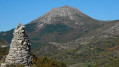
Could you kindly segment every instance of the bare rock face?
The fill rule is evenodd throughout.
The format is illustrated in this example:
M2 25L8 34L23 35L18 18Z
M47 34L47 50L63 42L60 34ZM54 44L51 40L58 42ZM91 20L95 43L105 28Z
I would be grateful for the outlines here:
M86 20L89 19L88 22L90 20L94 20L77 9L72 7L67 6L63 6L63 7L54 8L50 10L50 11L38 18L31 22L32 23L39 23L36 25L36 29L42 29L45 25L50 24L62 23L62 24L70 25L72 27L74 28L75 27L77 26L73 26L69 24L79 25L78 26L84 25L84 22L88 23L87 22ZM65 21L68 20L70 21Z
M6 57L5 62L7 64L20 64L29 65L32 61L32 56L30 51L30 47L29 38L27 34L25 33L25 29L23 28L26 28L19 23L16 29L14 30L12 42L11 41L9 53ZM3 65L5 66L4 63Z

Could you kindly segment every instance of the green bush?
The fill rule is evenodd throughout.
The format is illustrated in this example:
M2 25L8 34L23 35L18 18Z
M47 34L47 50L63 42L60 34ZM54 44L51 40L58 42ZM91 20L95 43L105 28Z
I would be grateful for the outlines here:
M56 59L55 60L49 59L45 57L39 58L34 55L34 57L32 61L33 64L31 64L31 67L33 66L33 67L36 66L36 67L67 67L65 63L62 62L59 62ZM33 66L33 65L35 65Z

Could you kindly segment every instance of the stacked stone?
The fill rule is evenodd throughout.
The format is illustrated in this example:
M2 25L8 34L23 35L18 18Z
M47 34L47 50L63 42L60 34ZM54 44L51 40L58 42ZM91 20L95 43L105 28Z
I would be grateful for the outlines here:
M20 64L29 65L32 61L32 56L30 51L30 47L29 38L27 34L25 33L25 29L23 28L26 28L19 23L17 28L14 30L12 42L11 41L9 53L6 57L5 62L7 64Z

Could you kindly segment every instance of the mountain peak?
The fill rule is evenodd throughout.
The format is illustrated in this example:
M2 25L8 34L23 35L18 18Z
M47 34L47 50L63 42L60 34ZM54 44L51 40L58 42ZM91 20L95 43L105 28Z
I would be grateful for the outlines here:
M85 23L88 24L92 24L94 21L92 18L86 15L77 9L73 7L70 7L66 5L65 6L54 8L50 10L50 11L38 18L31 22L32 23L37 23L37 26L36 26L38 30L44 27L45 25L50 24L56 24L60 23L61 24L65 24L72 27L72 28L78 26L76 27L84 25ZM91 23L88 23L89 22Z
M86 15L82 13L82 12L75 8L65 5L65 6L54 8L52 9L41 17L50 17L48 18L55 17L63 17L70 16L68 17L72 16L81 15L79 16L84 16Z
M68 24L66 23L72 24L72 23L77 25L78 23L82 23L80 24L81 26L85 20L86 21L88 19L92 20L93 19L89 17L77 9L76 8L65 5L65 6L54 8L50 10L50 11L38 18L31 22L32 23L36 23L37 22L38 24L38 28L42 28L45 24L61 23L65 22L64 23L65 25L65 23ZM71 21L76 21L74 22L68 22L69 20ZM68 21L66 21L66 22L62 20L66 20L67 18ZM82 21L83 19L84 21ZM60 21L62 22L59 22Z
M71 15L70 14L82 13L82 12L75 8L65 5L65 6L55 8L51 9L50 13L51 12L54 12L62 14L66 15L65 14Z

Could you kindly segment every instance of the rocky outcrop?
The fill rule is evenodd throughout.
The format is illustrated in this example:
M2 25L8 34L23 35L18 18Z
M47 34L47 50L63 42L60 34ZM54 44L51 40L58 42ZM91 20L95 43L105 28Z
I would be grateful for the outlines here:
M6 63L3 63L2 62L1 67L5 67L6 64L10 65L11 64L23 64L27 66L28 65L32 62L32 56L30 51L30 47L29 38L27 34L25 32L25 27L23 26L19 23L17 28L14 30L12 42L11 41L9 53L6 57L5 62Z

